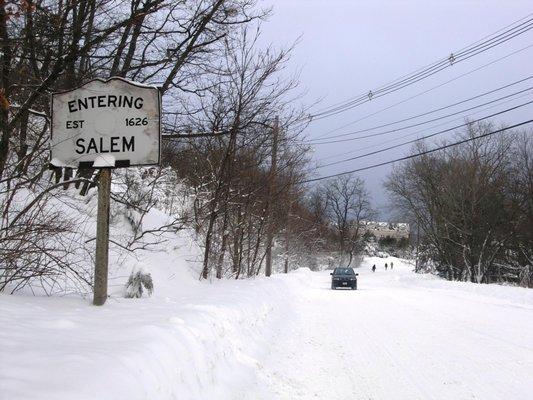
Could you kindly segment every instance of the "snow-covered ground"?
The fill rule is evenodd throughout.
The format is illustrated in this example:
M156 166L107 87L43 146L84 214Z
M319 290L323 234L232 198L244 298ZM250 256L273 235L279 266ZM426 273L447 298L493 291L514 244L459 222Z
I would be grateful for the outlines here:
M150 262L156 290L153 298L134 299L113 298L102 308L90 306L90 301L77 298L42 298L0 295L0 399L97 399L101 400L142 399L398 399L530 399L533 390L533 291L521 288L448 282L429 276L413 274L408 264L396 259L367 258L359 270L359 290L329 290L329 272L313 272L303 269L290 274L252 280L202 283L174 266L184 263L170 250L166 255L160 254ZM383 264L394 260L394 270L384 271ZM369 272L373 262L379 267L376 273Z

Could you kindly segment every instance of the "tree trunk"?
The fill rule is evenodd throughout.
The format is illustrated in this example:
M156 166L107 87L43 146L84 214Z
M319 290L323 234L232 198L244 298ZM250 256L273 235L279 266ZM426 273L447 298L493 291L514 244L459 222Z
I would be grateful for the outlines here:
M274 227L271 208L271 204L273 203L274 186L274 182L276 178L277 170L277 154L278 144L279 122L278 116L276 117L274 123L273 129L272 152L272 156L271 167L269 175L268 189L267 219L266 258L265 273L266 277L271 276L272 270L272 253L273 231Z

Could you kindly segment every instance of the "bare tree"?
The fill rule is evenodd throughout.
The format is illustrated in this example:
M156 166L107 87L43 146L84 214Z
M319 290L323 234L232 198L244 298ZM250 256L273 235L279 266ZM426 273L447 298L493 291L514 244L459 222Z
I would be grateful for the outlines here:
M437 263L438 270L449 278L482 283L512 279L517 280L518 270L522 271L531 262L526 255L518 263L516 255L522 254L519 249L530 240L523 228L528 222L528 193L531 170L528 166L532 147L512 133L504 135L477 140L440 152L407 161L390 175L386 185L395 205L420 226L423 233L427 257ZM471 124L460 137L472 137L493 129L490 124ZM515 272L511 272L510 258L515 259ZM423 144L418 144L415 151L423 149Z
M208 198L205 204L205 243L202 277L207 279L213 265L217 277L222 277L227 254L232 246L243 246L243 240L230 239L230 231L234 226L240 237L247 231L248 250L253 253L248 258L247 274L255 274L263 259L262 248L266 226L265 216L272 204L271 198L263 192L269 176L265 172L271 152L270 144L273 122L276 115L283 112L282 130L297 118L292 107L287 106L291 99L287 96L296 86L296 80L280 78L279 74L288 59L290 50L275 50L270 47L261 50L257 48L260 32L259 27L254 31L243 29L238 36L225 40L225 53L218 63L207 68L208 78L201 76L198 85L208 87L205 96L198 98L199 102L191 105L189 124L195 131L228 132L228 134L188 144L196 152L209 154L209 158L197 160L204 166L193 180L207 188ZM232 251L234 274L241 275L239 266L244 259L234 247ZM248 171L254 169L263 182L253 181L247 185ZM287 147L293 136L285 135L279 148ZM243 229L247 222L256 225L251 229ZM236 212L238 222L233 220Z
M342 175L326 183L325 188L325 194L327 201L327 210L334 227L338 244L338 248L341 264L351 265L354 255L361 250L361 241L362 237L361 226L361 222L372 217L373 213L370 203L369 194L365 187L363 180L353 175Z

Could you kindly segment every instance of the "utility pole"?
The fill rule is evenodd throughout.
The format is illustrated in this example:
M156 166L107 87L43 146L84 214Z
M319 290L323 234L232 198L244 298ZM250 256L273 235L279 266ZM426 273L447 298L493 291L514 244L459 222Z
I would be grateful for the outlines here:
M287 274L289 269L289 228L288 223L285 229L285 252L284 269L284 273Z
M417 221L417 233L416 252L416 259L415 268L415 272L418 272L419 262L419 246L420 228L420 224L418 219Z
M287 274L289 270L289 266L290 234L290 219L292 207L292 200L289 200L289 204L287 214L286 224L285 231L285 254L284 269L284 273Z
M267 219L267 244L265 262L266 260L265 270L265 274L267 277L272 275L272 251L273 233L272 208L274 188L274 183L277 172L277 156L278 146L279 124L279 119L277 115L274 120L271 156L272 157L271 166L269 174L268 190Z
M288 227L286 227L285 250L284 270L284 273L287 274L289 269L289 236Z
M98 192L97 226L96 243L95 269L94 280L94 290L93 305L103 305L107 298L108 263L109 241L109 222L110 200L111 174L111 168L102 168L99 175Z

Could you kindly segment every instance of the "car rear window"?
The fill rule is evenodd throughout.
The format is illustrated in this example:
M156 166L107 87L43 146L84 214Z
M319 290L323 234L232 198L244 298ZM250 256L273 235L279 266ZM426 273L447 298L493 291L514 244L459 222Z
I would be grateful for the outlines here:
M334 274L337 275L353 275L355 274L352 268L337 268L334 270Z

